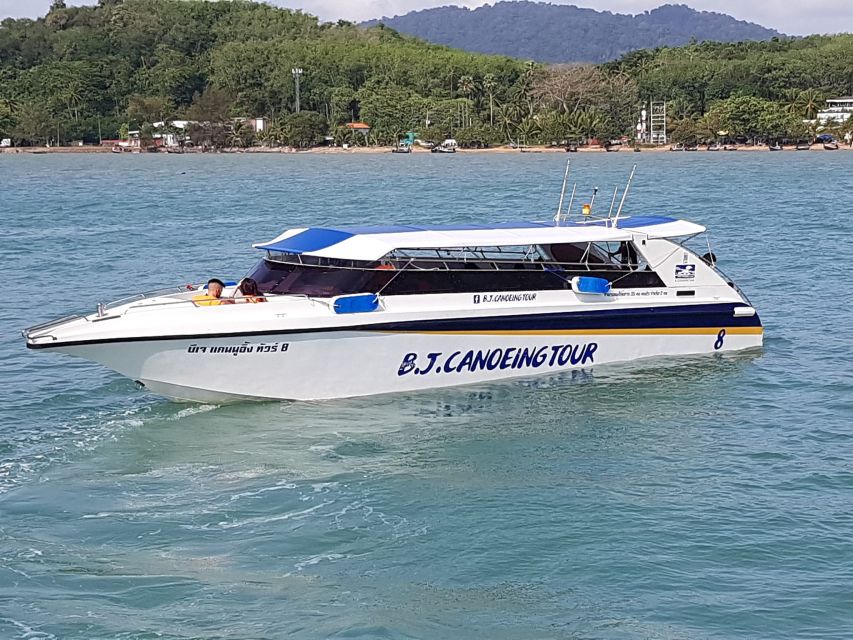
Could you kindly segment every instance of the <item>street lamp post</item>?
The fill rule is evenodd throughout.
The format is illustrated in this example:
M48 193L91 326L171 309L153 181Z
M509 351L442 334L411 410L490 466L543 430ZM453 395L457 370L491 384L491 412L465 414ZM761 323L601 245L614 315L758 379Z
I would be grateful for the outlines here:
M295 112L298 113L300 112L300 80L303 73L302 68L292 68L292 74L294 79L295 85Z

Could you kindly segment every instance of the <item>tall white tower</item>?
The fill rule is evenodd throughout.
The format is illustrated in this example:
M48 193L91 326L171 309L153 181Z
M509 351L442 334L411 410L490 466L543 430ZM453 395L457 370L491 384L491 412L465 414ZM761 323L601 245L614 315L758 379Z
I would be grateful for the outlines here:
M667 132L666 101L658 102L652 101L650 107L650 141L652 144L663 145L667 144Z

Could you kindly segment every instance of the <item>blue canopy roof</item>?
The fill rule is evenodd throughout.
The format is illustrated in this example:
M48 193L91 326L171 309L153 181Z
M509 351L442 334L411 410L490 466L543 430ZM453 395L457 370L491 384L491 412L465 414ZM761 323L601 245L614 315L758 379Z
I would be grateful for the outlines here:
M585 220L565 222L559 225L553 222L511 222L486 224L443 225L350 226L301 228L288 230L272 241L254 245L260 249L277 252L369 261L378 260L394 249L449 248L484 246L516 246L559 243L631 240L633 232L641 232L656 237L675 237L694 234L705 230L700 225L663 216L634 216L621 218L616 225L612 220Z

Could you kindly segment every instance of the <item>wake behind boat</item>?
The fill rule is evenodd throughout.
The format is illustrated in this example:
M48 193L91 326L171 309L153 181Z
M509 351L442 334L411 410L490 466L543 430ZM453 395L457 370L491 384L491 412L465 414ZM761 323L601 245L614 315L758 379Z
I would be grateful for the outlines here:
M441 226L321 227L290 229L271 241L253 245L265 255L251 274L267 304L249 304L230 282L218 302L198 301L205 287L179 288L100 306L95 314L64 318L23 331L29 349L68 353L99 363L137 381L155 393L177 400L209 402L246 399L323 399L418 390L536 375L654 356L712 353L760 347L763 326L745 295L716 268L712 252L701 257L684 243L706 230L693 222L660 216L622 215L622 204L614 215L615 197L607 218L592 217L593 199L583 206L585 215L572 220L562 213L562 201L552 221Z

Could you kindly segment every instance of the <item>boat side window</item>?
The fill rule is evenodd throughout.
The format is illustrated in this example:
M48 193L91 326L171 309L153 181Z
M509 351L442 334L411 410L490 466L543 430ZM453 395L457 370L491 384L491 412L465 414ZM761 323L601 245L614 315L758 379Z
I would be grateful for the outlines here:
M580 244L562 243L564 244L553 244L548 247L548 252L551 258L554 262L568 264L580 264L583 260L586 250L586 245Z
M258 283L260 291L265 294L302 295L324 297L356 293L381 293L389 295L436 294L505 291L557 290L570 288L571 277L582 275L605 278L617 288L652 287L664 286L657 274L647 266L641 255L630 242L561 244L499 251L478 249L458 251L423 251L416 255L388 255L375 262L346 261L308 256L278 256L262 261L251 275Z
M623 269L636 269L639 262L638 253L632 242L602 242L600 243L574 243L552 244L547 248L547 252L553 262L569 266L601 267Z

